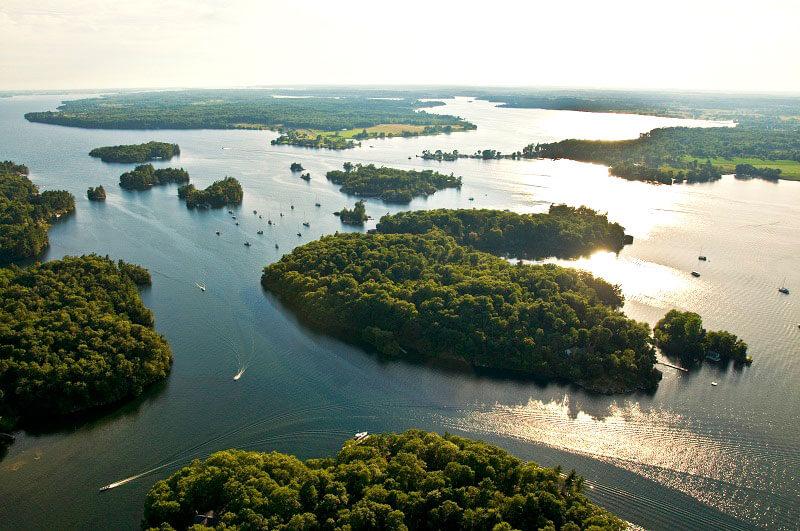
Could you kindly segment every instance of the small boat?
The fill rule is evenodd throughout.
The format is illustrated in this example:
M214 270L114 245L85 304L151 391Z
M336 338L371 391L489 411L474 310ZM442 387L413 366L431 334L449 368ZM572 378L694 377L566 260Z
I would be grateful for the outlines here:
M237 219L236 216L232 216L232 219L235 220Z
M302 235L299 231L297 234L298 237L302 237Z
M234 224L237 226L239 226L239 222L238 221Z
M220 231L216 231L215 234L219 236L221 234Z
M259 219L263 219L262 215L259 215Z
M300 178L308 182L311 178L310 173L301 174Z
M303 222L302 225L306 227L310 227L310 223L308 222Z
M353 439L358 442L363 440L367 438L370 434L366 431L362 432L359 432L354 435Z
M268 225L272 225L272 221L270 220L268 220Z
M263 230L258 230L257 233L259 235L263 235Z
M238 381L244 373L246 369L245 367L245 369L241 369L234 375L233 379L234 381Z
M707 257L704 255L700 255L699 257L698 255L698 260L703 261L707 261Z
M104 486L99 489L99 492L102 492L110 490L114 487L114 486L110 484L105 486Z
M279 246L276 242L275 247L276 250L277 248L278 250Z
M254 215L257 214L257 210L253 210L253 213Z
M718 386L718 383L714 381L712 381L711 384L713 386Z
M294 209L294 205L290 205L290 207L293 211Z
M694 277L699 277L701 276L699 272L695 271L692 271L691 274Z
M280 213L280 217L283 217L283 213Z
M233 214L232 210L228 210L229 215L230 214Z
M318 201L317 203L315 203L316 208L317 207L321 207L321 205Z
M195 285L197 288L204 292L206 291L206 288L204 284L195 282Z
M470 201L474 201L474 197L469 197L468 200Z
M784 287L777 288L780 293L788 295L790 292L788 288Z
M245 241L244 244L244 246L248 247L252 245L248 242L250 241Z

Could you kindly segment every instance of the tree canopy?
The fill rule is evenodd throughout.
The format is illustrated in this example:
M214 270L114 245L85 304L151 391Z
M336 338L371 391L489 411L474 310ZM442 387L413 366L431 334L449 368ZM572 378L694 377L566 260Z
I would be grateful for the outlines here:
M108 146L91 149L89 156L100 158L104 162L135 163L142 163L155 160L167 160L180 154L180 150L179 145L162 142L151 141L143 144Z
M656 345L668 356L677 357L690 362L702 361L707 355L710 359L726 361L732 360L738 363L748 363L752 360L747 354L747 344L741 340L737 336L726 331L708 331L703 328L701 316L692 312L684 312L677 310L671 310L655 325L654 332Z
M197 460L152 487L145 501L145 525L166 529L189 529L195 515L215 511L212 526L218 529L330 530L399 530L416 529L447 530L467 529L493 531L550 529L575 530L623 530L627 525L617 517L589 501L583 492L583 479L573 471L568 474L520 460L495 446L461 437L410 430L400 434L376 434L359 441L347 441L336 457L301 461L292 455L231 450L218 452L203 460Z
M152 164L144 164L135 167L133 170L123 173L120 177L120 187L130 190L145 190L157 185L163 185L171 183L181 184L189 182L190 178L189 173L182 168L165 168L155 169Z
M97 187L89 187L87 190L87 198L91 201L105 201L107 196L106 195L106 191L102 185L98 185Z
M367 215L364 201L360 200L355 203L353 209L344 208L334 214L340 217L342 223L353 225L363 225L365 221L370 218Z
M155 331L153 315L142 303L136 286L150 283L150 274L141 267L92 255L68 257L23 269L15 266L0 269L0 416L30 420L74 414L141 394L147 386L166 377L172 361L171 351L165 339Z
M536 259L549 257L572 258L590 253L600 248L616 251L620 251L627 241L623 227L616 223L609 223L607 216L586 207L575 208L565 205L551 205L548 213L536 214L520 214L508 211L464 209L457 210L447 209L408 211L382 217L377 226L378 233L423 233L433 229L440 229L460 243L494 254L522 258Z
M345 171L333 170L326 174L327 179L334 183L341 186L341 191L345 193L365 197L376 197L388 202L407 203L417 196L427 196L445 188L457 188L461 186L461 177L448 176L431 170L416 171L383 167L377 167L372 164L368 165L345 163Z
M52 220L73 211L75 207L74 198L68 191L47 191L40 193L37 186L29 180L27 167L8 161L0 163L0 261L8 261L34 257L40 254L49 244L47 232Z
M434 230L424 234L343 234L328 236L300 247L265 268L261 283L308 321L330 333L363 344L389 357L456 359L476 367L506 370L539 377L565 379L599 392L623 392L641 388L655 388L661 373L654 368L655 358L648 325L627 319L619 310L623 300L618 288L585 272L552 265L512 265L505 260L458 244L454 239Z
M187 208L220 208L224 206L241 204L243 197L243 190L238 180L232 177L226 177L224 180L216 181L206 188L201 190L196 189L193 184L188 184L178 188L178 196L186 201Z

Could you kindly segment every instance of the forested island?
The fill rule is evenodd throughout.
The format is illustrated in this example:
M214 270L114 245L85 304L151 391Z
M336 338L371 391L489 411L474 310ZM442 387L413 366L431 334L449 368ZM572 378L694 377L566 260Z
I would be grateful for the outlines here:
M87 190L87 198L91 201L105 201L107 196L106 197L106 192L102 185L95 187L89 187Z
M493 160L506 159L511 159L515 160L522 157L521 152L514 152L506 154L494 149L482 149L470 154L462 153L457 150L449 152L438 150L433 151L425 150L418 156L424 160L447 161L454 161L461 158L468 159Z
M152 141L142 144L109 146L92 149L88 155L99 158L104 162L133 163L142 163L157 160L168 160L180 154L180 150L179 145L170 143Z
M687 363L696 363L706 359L725 362L732 361L739 363L749 363L753 360L747 353L747 344L731 333L726 331L708 331L703 328L701 316L692 312L684 312L677 310L671 310L654 327L655 342L665 355L678 358Z
M206 188L202 190L197 190L193 184L187 184L178 188L178 197L185 200L188 208L220 208L224 206L241 204L243 197L243 190L238 180L233 177L226 177L224 180L216 181Z
M119 176L119 185L127 190L147 190L154 186L173 183L178 184L189 183L189 172L181 168L163 168L155 169L152 164L141 164L130 171L126 172Z
M345 171L336 170L330 171L326 174L327 179L334 183L341 186L340 190L347 194L365 197L375 197L387 202L402 203L408 203L415 197L421 196L425 197L445 188L457 188L461 186L461 177L448 176L431 170L416 171L382 167L377 167L373 164L365 165L346 162L343 166Z
M150 274L141 267L92 255L45 262L24 269L16 266L0 269L0 363L0 415L7 428L16 422L42 422L86 411L139 395L150 385L166 377L173 360L169 345L154 329L153 314L142 303L136 286L150 283Z
M656 388L661 375L654 367L655 357L648 325L628 319L619 310L624 300L618 288L590 274L553 265L513 265L504 259L458 244L453 238L434 231L423 234L338 234L301 246L265 268L261 284L313 325L341 338L362 343L386 356L421 360L434 359L543 378L554 378L574 382L590 390L607 393Z
M369 138L445 133L475 129L475 125L455 116L429 113L418 110L437 103L419 102L416 93L406 93L403 98L375 98L376 91L343 89L302 93L303 97L288 97L274 90L262 89L223 90L189 90L125 93L66 101L55 111L26 113L25 118L30 121L76 127L110 129L269 129L281 131L281 136L272 144L286 144L316 148L345 149L354 146L357 141ZM300 96L299 92L293 91L292 96ZM125 161L144 162L150 159Z
M152 487L145 500L144 525L162 529L186 529L192 526L194 516L213 513L209 527L232 529L350 529L354 530L461 529L509 531L513 529L624 530L628 524L593 503L584 494L584 480L573 472L562 476L560 468L551 469L517 459L498 447L461 437L411 430L398 434L373 434L360 441L348 440L334 458L300 460L294 456L275 452L265 453L234 450L220 451L203 460L197 460Z
M442 209L400 212L382 217L377 225L377 231L383 233L409 233L420 234L437 229L454 238L457 243L498 255L517 258L540 259L549 257L572 258L589 254L598 249L605 249L617 252L632 240L619 224L609 222L607 216L586 207L575 208L565 205L551 205L547 213L535 214L520 214L508 211L480 209Z
M48 230L52 221L75 210L74 196L66 191L46 191L40 193L37 186L29 180L27 167L10 161L0 162L0 261L4 262L34 257L40 254L48 245Z
M135 167L132 171L126 172L120 175L120 187L129 190L136 190L140 191L145 190L157 185L164 185L172 183L179 184L188 183L190 179L189 173L182 168L164 168L156 169L150 164L144 164Z
M673 182L704 182L720 178L723 172L734 173L736 165L759 166L777 171L761 171L750 173L749 177L800 179L800 121L768 121L746 122L734 127L697 128L677 127L655 129L633 140L605 141L568 139L559 142L527 145L522 152L524 158L565 158L579 161L600 163L610 166L610 173L623 178L659 182L669 184Z
M342 208L340 211L333 213L340 218L341 222L345 224L362 226L369 217L366 214L365 204L363 200L355 202L353 209Z

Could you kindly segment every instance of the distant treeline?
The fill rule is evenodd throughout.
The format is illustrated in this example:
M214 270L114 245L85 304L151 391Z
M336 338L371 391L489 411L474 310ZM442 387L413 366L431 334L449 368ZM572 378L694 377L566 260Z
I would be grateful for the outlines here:
M66 191L46 191L40 193L37 186L27 177L28 168L10 161L0 162L0 261L16 260L38 256L49 244L47 233L51 222L65 214L72 212L75 208L74 196Z
M333 170L327 173L327 179L336 184L341 185L341 191L345 193L365 197L377 197L387 202L408 203L416 196L427 196L445 188L456 188L461 186L461 178L443 174L429 170L418 171L412 170L403 170L372 165L353 164L348 162L344 164L344 171Z
M167 160L180 154L180 149L178 145L168 143L151 141L143 144L110 146L92 149L89 154L93 157L98 157L104 162L135 163L141 163L156 160Z
M417 110L416 99L374 99L371 95L343 89L340 93L327 93L318 97L292 97L274 98L275 91L256 89L224 90L191 90L129 93L67 101L54 111L28 113L24 116L30 121L89 128L124 129L190 129L269 128L337 130L369 127L381 124L409 124L425 126L444 126L467 123L455 116L432 114Z
M441 230L461 244L498 255L520 258L538 259L547 257L572 258L590 253L600 248L616 251L621 250L627 240L623 227L616 223L610 223L605 214L600 214L587 207L574 208L566 205L552 205L548 213L536 214L520 214L508 211L464 209L458 210L439 209L403 212L382 217L377 226L377 231L383 233L409 233L420 234L435 229Z

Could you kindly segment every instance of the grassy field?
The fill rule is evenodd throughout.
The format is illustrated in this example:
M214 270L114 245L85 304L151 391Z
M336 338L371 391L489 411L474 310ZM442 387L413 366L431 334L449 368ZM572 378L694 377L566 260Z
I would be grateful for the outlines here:
M781 169L781 174L780 178L786 180L800 180L800 162L791 160L770 160L754 158L733 158L729 159L721 158L711 158L712 165L719 167L725 173L733 173L734 169L737 164L750 164L756 167L776 168ZM707 159L695 158L699 163L703 163ZM684 160L688 162L693 157L685 157Z
M383 134L386 136L401 136L405 133L416 134L422 134L425 129L424 125L402 124L381 124L364 128L358 128L336 131L327 131L312 129L296 129L297 132L313 137L318 135L329 136L339 136L350 139L361 133L365 130L372 136L379 136ZM462 126L453 125L451 130L456 131L463 130Z

